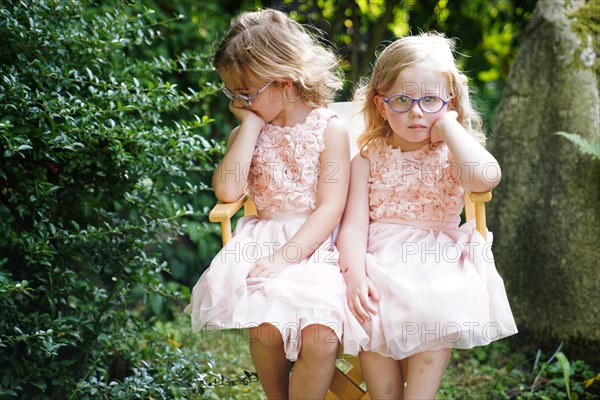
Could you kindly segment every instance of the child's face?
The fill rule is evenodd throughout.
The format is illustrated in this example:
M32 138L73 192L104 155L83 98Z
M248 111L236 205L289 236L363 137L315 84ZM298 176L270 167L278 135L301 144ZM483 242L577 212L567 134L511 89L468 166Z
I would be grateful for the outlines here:
M241 108L254 112L266 122L270 122L276 114L272 115L275 108L274 104L281 96L280 90L276 90L277 82L273 81L264 82L250 72L244 73L245 82L243 82L228 70L219 68L218 72L224 85L224 93L231 100L234 107Z
M390 143L408 151L418 149L429 142L431 129L435 123L449 108L454 103L449 94L449 83L446 75L418 65L405 67L398 75L392 87L380 96L376 97L374 101L381 115L386 118L393 132ZM410 99L421 99L420 103ZM392 106L396 109L404 112L393 111ZM405 95L401 97L391 97L396 95Z

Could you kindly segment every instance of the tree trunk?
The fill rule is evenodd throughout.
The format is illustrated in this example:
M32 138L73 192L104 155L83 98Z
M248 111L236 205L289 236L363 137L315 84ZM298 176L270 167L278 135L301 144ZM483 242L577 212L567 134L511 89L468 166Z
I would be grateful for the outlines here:
M598 80L598 38L579 31L581 21L572 14L591 12L593 1L573 0L540 0L527 27L522 45L512 66L488 146L503 168L503 181L495 191L489 214L491 228L495 233L494 252L498 269L504 278L514 314L520 330L532 332L538 343L563 340L572 344L591 342L600 344L600 245L600 160L581 153L577 147L563 137L554 134L558 131L577 133L590 140L599 141L600 107Z

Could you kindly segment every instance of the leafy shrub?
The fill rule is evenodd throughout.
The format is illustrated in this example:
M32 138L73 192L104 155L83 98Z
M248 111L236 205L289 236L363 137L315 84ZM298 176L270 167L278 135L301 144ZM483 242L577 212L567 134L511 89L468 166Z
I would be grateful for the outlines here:
M184 113L195 108L217 89L207 79L197 78L204 85L184 92L168 80L183 64L202 72L206 67L205 56L182 54L176 61L151 51L165 24L152 11L130 3L119 2L101 7L87 0L56 1L40 0L24 2L7 1L0 9L0 224L0 396L37 399L81 397L77 390L90 376L99 381L123 380L132 373L129 354L119 351L120 343L136 341L140 323L132 313L148 302L157 310L167 298L183 298L179 285L164 280L167 264L160 258L160 247L182 236L186 219L203 212L184 200L208 188L197 177L221 150L201 135L211 118Z
M247 344L231 339L227 333L220 334L216 338L205 332L199 335L190 335L189 317L180 314L174 321L165 322L157 321L150 327L145 327L144 331L128 337L138 340L121 341L118 346L118 352L122 354L128 353L133 356L131 371L125 379L108 381L96 370L96 375L91 375L80 385L77 394L88 398L163 399L191 399L214 398L214 391L225 393L229 391L239 393L249 389L261 393L256 373L243 370L244 366L252 366L249 358L240 364L229 363L235 371L216 372L216 365L226 363L226 352L248 353ZM127 329L137 329L131 325Z

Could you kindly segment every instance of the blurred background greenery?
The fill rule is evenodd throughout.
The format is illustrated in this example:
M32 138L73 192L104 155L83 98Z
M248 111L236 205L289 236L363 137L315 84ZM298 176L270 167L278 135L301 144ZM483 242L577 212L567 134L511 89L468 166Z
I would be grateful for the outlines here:
M244 10L271 7L287 11L293 18L323 32L325 43L339 53L347 81L337 100L350 100L354 86L368 74L376 51L395 37L422 30L437 30L457 39L460 64L468 77L489 129L495 117L510 66L536 4L535 0L469 0L241 1L148 0L132 1L44 0L21 1L8 0L0 3L0 358L0 399L193 398L258 398L260 391L243 340L224 334L212 337L191 335L188 317L180 315L193 285L220 248L220 229L207 221L207 213L215 202L210 184L211 172L224 151L224 140L235 124L210 63L212 50L234 16ZM447 376L441 392L444 398L472 398L476 392L462 392L458 383L471 376L481 376L483 398L536 398L541 389L564 394L564 368L547 355L526 358L538 349L519 342L528 353L511 359L512 348L502 345L454 358L459 368ZM572 387L573 393L585 393L582 378L593 379L593 371L583 362L567 371L578 384ZM488 361L495 367L479 368Z

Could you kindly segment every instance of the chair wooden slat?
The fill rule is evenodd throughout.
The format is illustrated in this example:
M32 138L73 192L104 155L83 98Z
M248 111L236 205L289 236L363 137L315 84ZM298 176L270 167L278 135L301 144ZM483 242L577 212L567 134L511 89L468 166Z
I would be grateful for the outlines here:
M325 398L328 399L342 399L347 400L362 400L366 392L346 375L345 373L336 367L330 386L328 395L330 396ZM332 394L337 397L334 397L330 395Z

